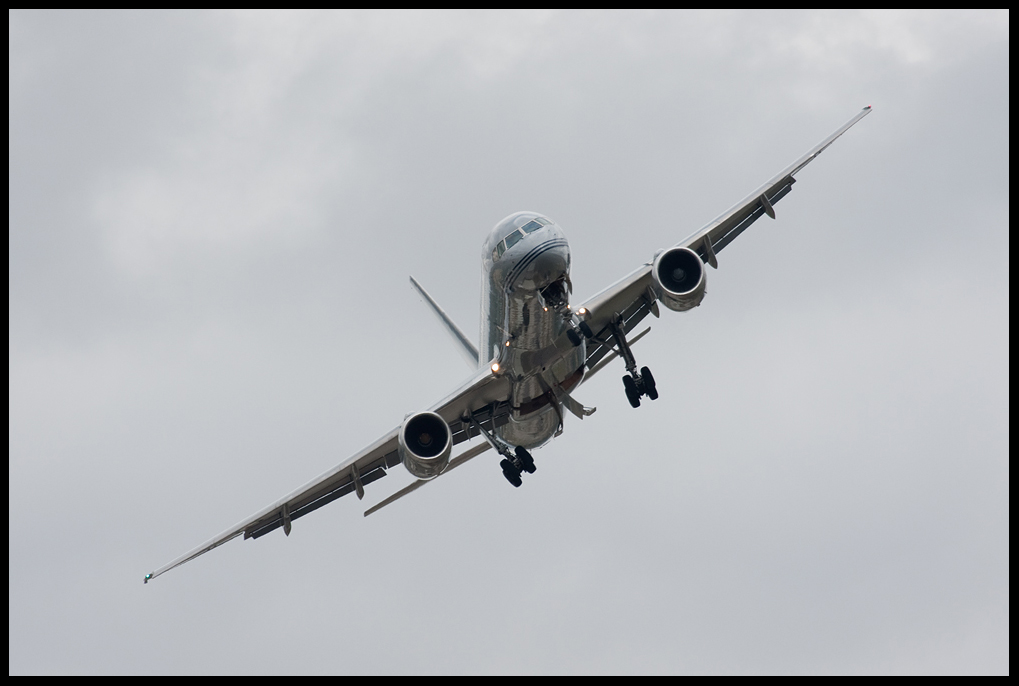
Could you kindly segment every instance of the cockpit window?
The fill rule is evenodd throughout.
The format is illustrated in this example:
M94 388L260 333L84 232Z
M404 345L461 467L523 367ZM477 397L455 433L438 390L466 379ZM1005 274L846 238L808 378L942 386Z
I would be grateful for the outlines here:
M514 232L507 236L505 240L506 250L512 247L523 238L523 234L518 231L514 231Z
M492 255L493 261L497 260L503 256L505 252L524 238L525 234L530 234L545 226L552 226L553 222L543 217L538 216L528 221L519 228L515 228L501 241L496 246Z

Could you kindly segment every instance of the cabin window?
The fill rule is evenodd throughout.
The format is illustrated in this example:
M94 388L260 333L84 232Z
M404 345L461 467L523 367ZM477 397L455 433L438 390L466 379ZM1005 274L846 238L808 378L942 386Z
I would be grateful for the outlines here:
M518 231L514 231L514 232L507 236L505 240L506 249L512 248L513 246L523 238L523 234Z
M525 233L529 234L541 228L542 228L542 224L535 220L532 220L521 227Z
M505 244L502 240L497 246L496 250L496 254L493 259L497 259L502 256L506 249Z

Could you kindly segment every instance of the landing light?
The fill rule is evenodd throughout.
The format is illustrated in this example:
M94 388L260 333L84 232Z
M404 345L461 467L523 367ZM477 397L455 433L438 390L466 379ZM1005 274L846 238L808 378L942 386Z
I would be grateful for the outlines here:
M491 365L491 369L493 373L498 373L500 369L500 365L498 363L494 363Z
M586 308L581 308L578 310L578 314L583 315L585 315L587 311Z
M505 347L509 347L510 345L510 341L507 340L505 343Z

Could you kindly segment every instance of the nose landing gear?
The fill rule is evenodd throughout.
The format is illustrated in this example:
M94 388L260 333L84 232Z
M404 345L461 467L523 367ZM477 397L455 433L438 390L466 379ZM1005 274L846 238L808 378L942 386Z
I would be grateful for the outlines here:
M540 291L541 298L545 304L546 309L550 307L560 315L567 328L566 334L571 344L575 347L580 346L585 336L581 325L579 326L573 313L568 304L568 294L572 287L567 277L554 282Z

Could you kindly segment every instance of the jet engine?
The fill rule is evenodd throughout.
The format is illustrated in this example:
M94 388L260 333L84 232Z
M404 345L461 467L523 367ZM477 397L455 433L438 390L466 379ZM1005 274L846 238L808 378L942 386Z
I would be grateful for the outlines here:
M673 311L686 311L700 304L706 292L706 276L704 264L698 254L686 247L676 247L659 253L653 262L652 273L655 294L664 305Z
M404 465L411 474L420 479L431 479L439 475L448 463L452 448L452 436L448 425L442 417L432 412L422 412L409 416L403 423L398 434L399 454Z

